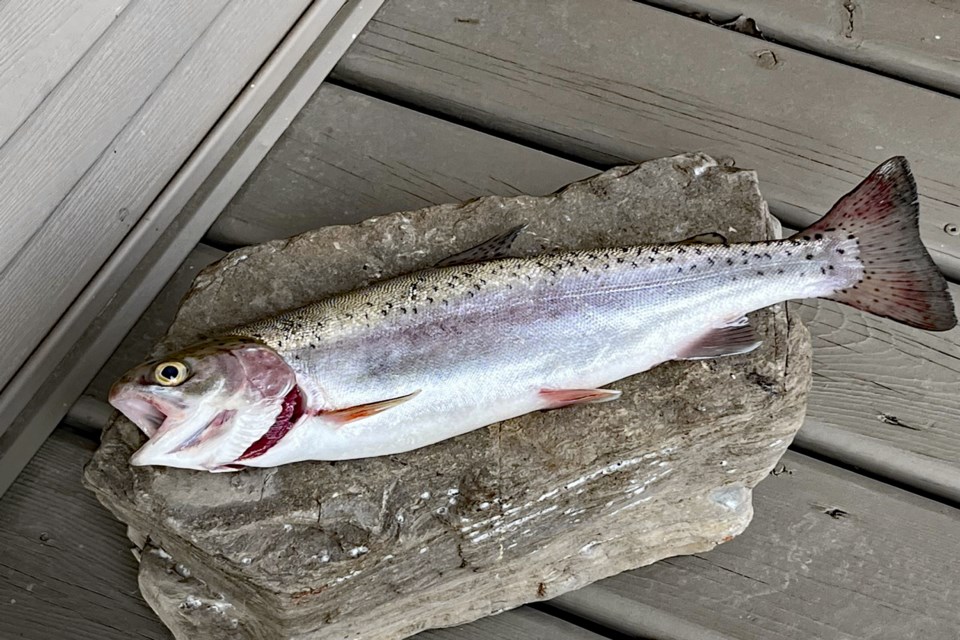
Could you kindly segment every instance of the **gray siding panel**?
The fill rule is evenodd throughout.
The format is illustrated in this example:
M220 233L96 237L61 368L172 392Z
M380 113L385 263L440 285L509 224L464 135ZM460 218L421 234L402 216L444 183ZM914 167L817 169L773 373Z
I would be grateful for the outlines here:
M116 39L99 43L118 59L100 53L75 73L96 75L102 90L92 97L70 78L64 83L88 101L98 98L98 108L54 109L45 103L9 145L0 150L0 163L9 160L0 171L0 192L12 194L0 202L0 228L17 230L0 238L8 263L0 280L0 297L10 309L0 328L0 349L7 355L0 369L0 386L6 382L79 293L212 126L308 4L307 0L292 0L269 7L251 2L218 0L210 3L166 3L158 13L155 3L142 3L153 12L128 11L129 20L115 27ZM138 96L118 98L126 78L121 73L144 73L130 88ZM14 222L17 208L29 207L34 215L22 215ZM68 163L51 162L51 153L70 159ZM113 64L121 64L124 71L110 70ZM99 157L93 154L106 143ZM77 148L67 148L66 138ZM89 144L89 153L78 149Z
M129 4L130 0L11 0L0 4L0 86L3 92L0 102L0 147L4 144L9 138L110 26Z
M4 232L0 238L0 268L6 280L6 270L63 199L102 153L114 151L106 148L149 98L229 0L216 0L200 3L189 0L172 0L162 5L151 2L135 2L115 23L107 36L85 55L0 150L0 227Z

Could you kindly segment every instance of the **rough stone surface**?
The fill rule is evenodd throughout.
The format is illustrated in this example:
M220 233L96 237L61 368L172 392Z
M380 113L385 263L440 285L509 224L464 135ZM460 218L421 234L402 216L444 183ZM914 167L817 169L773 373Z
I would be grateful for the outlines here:
M144 438L126 419L115 419L85 474L85 481L117 516L176 560L166 560L156 551L144 551L140 583L145 596L179 638L401 638L427 628L454 625L525 603L549 598L619 572L674 555L705 551L743 531L752 517L751 490L773 467L801 425L810 378L809 338L802 325L781 306L753 315L764 346L752 354L710 361L669 363L611 386L624 390L620 401L523 416L407 454L338 463L315 462L230 474L211 474L163 468L132 468L126 461ZM771 237L773 227L753 173L721 167L705 156L685 155L612 170L547 197L490 198L379 217L357 225L325 228L290 239L236 251L198 276L159 352L235 324L429 265L522 221L530 225L515 247L515 254L673 240L719 229L733 241ZM178 563L189 568L189 579L169 569Z

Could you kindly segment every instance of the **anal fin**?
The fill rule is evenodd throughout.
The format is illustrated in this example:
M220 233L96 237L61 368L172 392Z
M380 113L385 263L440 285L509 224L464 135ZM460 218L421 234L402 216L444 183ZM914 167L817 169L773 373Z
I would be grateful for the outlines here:
M550 404L545 409L555 409L574 405L606 402L618 399L623 394L620 390L600 389L541 389L539 395Z
M762 342L756 335L745 316L735 320L726 326L713 329L703 335L697 340L686 347L676 359L689 360L707 359L747 353L756 349Z

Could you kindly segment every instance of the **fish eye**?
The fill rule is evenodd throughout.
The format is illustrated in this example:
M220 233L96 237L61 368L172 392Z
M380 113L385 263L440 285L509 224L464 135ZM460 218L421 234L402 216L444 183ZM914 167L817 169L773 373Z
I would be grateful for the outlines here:
M177 361L169 361L158 364L154 371L154 377L159 384L165 386L176 386L181 384L186 381L189 376L189 369L185 363Z

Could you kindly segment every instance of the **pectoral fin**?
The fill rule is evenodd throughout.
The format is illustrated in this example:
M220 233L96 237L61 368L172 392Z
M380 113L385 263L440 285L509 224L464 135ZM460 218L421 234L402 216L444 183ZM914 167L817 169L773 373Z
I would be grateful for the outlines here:
M527 225L523 224L515 227L484 242L447 258L437 263L435 267L445 267L475 263L507 257L513 242Z
M345 424L358 420L372 416L397 406L411 399L420 393L420 389L415 392L402 396L386 400L363 404L336 410L322 411L319 413L326 419Z
M693 343L687 346L676 359L691 360L706 359L746 353L755 350L761 343L746 318L742 317L737 319L728 326L714 329L706 333Z
M623 394L620 390L600 389L541 389L539 395L550 404L546 409L555 409L574 405L606 402L618 399Z

